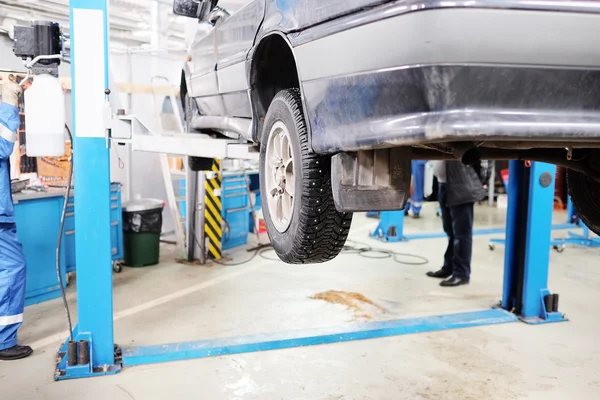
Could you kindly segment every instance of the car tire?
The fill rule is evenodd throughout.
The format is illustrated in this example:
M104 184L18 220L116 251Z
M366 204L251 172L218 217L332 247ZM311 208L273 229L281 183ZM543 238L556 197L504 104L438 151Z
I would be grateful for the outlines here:
M567 169L567 179L569 191L574 206L578 216L590 230L599 235L600 235L600 183L593 179L589 178L586 174L572 170Z
M198 113L196 104L186 92L183 99L184 119L184 128L187 133L193 132L190 126L193 117ZM213 158L195 157L190 156L188 159L188 164L189 168L193 171L207 171L211 170L213 162Z
M309 135L303 112L300 91L296 89L287 89L279 92L274 98L265 117L260 150L260 183L264 217L270 239L276 253L282 261L292 264L322 263L333 259L339 254L345 243L351 226L352 214L339 212L335 208L331 184L331 157L319 155L312 152L309 146Z

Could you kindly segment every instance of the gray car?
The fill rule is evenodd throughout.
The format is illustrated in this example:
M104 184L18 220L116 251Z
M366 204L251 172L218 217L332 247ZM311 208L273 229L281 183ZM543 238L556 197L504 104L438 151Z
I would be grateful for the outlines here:
M600 52L597 42L600 37L600 1L526 0L481 0L459 1L417 0L247 0L239 10L226 9L227 0L175 0L174 13L199 20L199 32L190 49L180 85L189 129L260 143L261 194L268 232L278 256L287 263L312 263L330 260L340 252L348 235L353 212L403 209L409 195L411 159L454 159L470 164L482 159L519 159L549 162L567 167L570 192L579 215L592 231L600 234ZM192 159L191 167L204 170L207 159Z

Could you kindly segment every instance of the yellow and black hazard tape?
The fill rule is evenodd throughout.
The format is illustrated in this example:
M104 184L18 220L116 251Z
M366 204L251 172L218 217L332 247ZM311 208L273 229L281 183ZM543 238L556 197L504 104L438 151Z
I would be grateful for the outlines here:
M213 179L206 179L205 187L206 191L205 200L205 237L208 238L208 257L211 259L222 259L222 239L223 235L222 222L222 204L220 199L222 183L222 177L220 171L220 160L214 159L211 171Z

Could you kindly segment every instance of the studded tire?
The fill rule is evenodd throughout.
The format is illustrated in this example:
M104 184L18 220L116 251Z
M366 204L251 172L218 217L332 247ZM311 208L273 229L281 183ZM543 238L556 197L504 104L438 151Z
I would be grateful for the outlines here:
M595 233L600 235L600 183L584 174L583 173L567 169L567 179L569 191L578 217L582 220L589 229Z
M281 260L290 264L322 263L333 259L339 254L345 243L351 226L352 214L339 212L335 209L331 184L331 157L314 154L309 146L308 131L303 112L300 91L296 89L287 89L279 92L272 101L266 116L261 141L260 171L261 177L261 192L263 211L268 233L275 251ZM268 198L270 194L266 182L266 174L273 172L267 159L267 142L274 126L283 123L289 132L289 150L294 160L293 166L294 180L294 197L291 216L287 229L280 233L271 217Z

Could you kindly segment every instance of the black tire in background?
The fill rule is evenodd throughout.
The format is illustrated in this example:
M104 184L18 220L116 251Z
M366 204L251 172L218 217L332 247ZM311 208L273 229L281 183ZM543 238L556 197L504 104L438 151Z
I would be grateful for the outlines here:
M265 119L261 140L260 162L261 192L263 211L268 233L275 251L281 260L290 264L322 263L333 259L339 254L345 243L351 226L352 214L339 212L335 208L331 184L331 157L314 154L309 147L308 131L303 112L300 92L297 88L279 91L271 103ZM288 228L283 232L279 232L272 220L267 199L268 191L265 177L269 173L266 156L268 140L272 127L281 121L289 131L291 151L294 159L293 168L295 179L295 192L292 216Z
M600 183L593 179L589 178L586 174L568 169L567 170L567 180L570 195L578 216L590 230L599 235L600 235Z
M183 99L184 119L184 128L188 133L192 131L190 127L191 122L193 117L197 114L197 106L186 92ZM193 171L207 171L211 170L213 162L213 158L195 157L190 156L188 159L188 164L189 168Z

